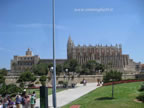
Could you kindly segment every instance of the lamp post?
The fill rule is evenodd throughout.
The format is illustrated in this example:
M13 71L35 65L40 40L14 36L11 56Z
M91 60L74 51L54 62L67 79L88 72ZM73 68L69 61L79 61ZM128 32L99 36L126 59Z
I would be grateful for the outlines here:
M114 82L113 81L115 80L111 79L110 81L112 81L112 100L114 97Z
M52 0L52 4L53 18L53 86L52 84L53 90L53 107L56 108L57 107L56 100L56 66L55 53L55 0Z
M68 69L65 69L66 75L67 79L66 77L67 81L67 88L69 83L69 77L68 79L69 75L68 77L69 73L68 75Z
M53 74L53 67L50 67L50 70Z
M65 75L68 76L68 69L65 69Z
M66 74L68 71L68 69L65 69Z
M53 67L51 67L49 68L51 73L51 77L53 78Z

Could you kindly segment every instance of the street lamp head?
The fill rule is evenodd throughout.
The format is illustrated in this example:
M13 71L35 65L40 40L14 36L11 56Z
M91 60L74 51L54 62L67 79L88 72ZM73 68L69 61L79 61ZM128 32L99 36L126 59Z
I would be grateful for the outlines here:
M53 71L53 67L50 67L50 70Z
M65 69L66 72L68 72L68 69Z

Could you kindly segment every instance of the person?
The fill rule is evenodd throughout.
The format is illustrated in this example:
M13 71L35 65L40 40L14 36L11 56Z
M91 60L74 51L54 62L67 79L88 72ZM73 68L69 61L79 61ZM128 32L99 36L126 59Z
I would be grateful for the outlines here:
M1 102L0 104L0 108L3 108L3 106Z
M99 86L100 86L100 79L97 79L98 84L96 85Z
M14 104L14 102L10 99L9 98L8 108L13 108Z
M0 108L3 108L3 100L1 94L0 97Z
M16 108L20 108L21 100L20 96L18 94L16 97Z
M31 108L33 108L35 107L35 97L33 93L31 96L30 102L31 106Z
M36 94L34 90L33 93L33 94L36 99Z
M30 106L30 98L27 94L25 102L25 108L29 108Z
M3 103L3 99L1 95L0 96L0 105L4 104Z
M84 80L83 78L83 83L85 87L87 82L85 79Z
M8 98L4 98L3 104L3 108L7 108L8 107L8 103L9 103L7 99Z
M26 96L24 95L23 94L21 102L22 106L22 108L25 108L26 104Z
M8 94L7 99L9 103L10 100L10 96Z
M36 105L36 95L35 91L33 91L33 95L35 98L34 102Z

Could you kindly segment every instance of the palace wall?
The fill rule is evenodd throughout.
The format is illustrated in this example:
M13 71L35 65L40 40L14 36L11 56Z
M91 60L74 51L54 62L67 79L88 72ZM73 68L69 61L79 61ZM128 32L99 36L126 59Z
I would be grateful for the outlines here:
M98 79L102 80L103 79L103 75L82 75L79 77L75 76L74 80L69 79L72 80L69 82L79 83L84 79L88 80L86 81L90 83L91 82L92 83L93 82L97 82L97 78ZM19 77L17 76L7 76L6 79L6 84L16 84L16 82ZM135 79L135 75L133 74L125 74L127 75L123 75L122 78L123 79ZM57 83L58 85L58 81L63 81L67 80L67 76L65 79L63 76L57 76ZM47 85L50 85L51 84L51 80L50 82L47 82ZM39 78L41 77L37 77L37 81Z

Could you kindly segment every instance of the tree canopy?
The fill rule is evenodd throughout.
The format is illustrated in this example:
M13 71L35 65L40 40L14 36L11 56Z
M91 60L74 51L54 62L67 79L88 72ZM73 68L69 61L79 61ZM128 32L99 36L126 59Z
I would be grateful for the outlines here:
M31 72L30 71L26 71L26 72L21 73L20 78L19 76L18 82L34 82L36 79L35 75Z
M17 85L12 84L6 85L4 83L0 89L0 93L4 96L7 94L10 94L10 96L14 96L23 91L21 88L16 86Z
M41 82L42 86L45 86L45 84L47 77L44 75L40 77L39 81Z
M56 74L59 75L60 75L61 72L63 72L63 68L62 64L57 64L56 67Z
M111 80L116 81L120 81L122 78L122 73L115 70L110 70L108 73L107 71L103 78L104 82L110 82Z
M105 68L104 69L104 65L101 64L96 62L95 60L91 60L87 62L85 66L86 66L86 69L87 67L90 71L90 74L96 74L96 72L100 72L98 71L103 72Z
M0 69L0 75L7 76L8 71L6 70L8 69L2 68L4 69Z
M76 67L77 69L78 64L77 60L73 59L69 60L67 60L64 64L64 69L68 69L70 73L71 72L76 72Z
M5 77L2 75L0 75L0 84L6 83L5 82Z
M33 67L33 70L34 74L40 76L49 74L48 73L48 64L40 63L42 64L38 64Z

